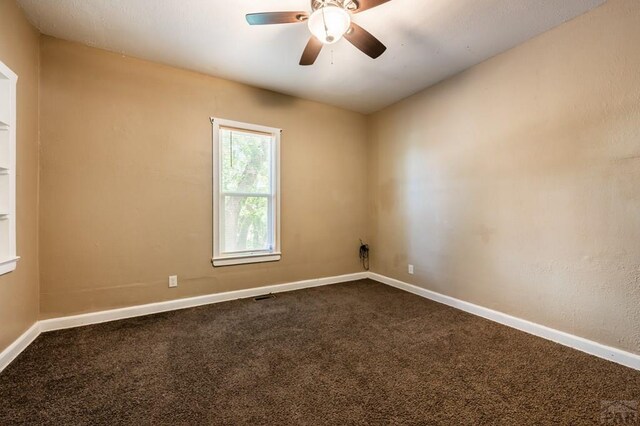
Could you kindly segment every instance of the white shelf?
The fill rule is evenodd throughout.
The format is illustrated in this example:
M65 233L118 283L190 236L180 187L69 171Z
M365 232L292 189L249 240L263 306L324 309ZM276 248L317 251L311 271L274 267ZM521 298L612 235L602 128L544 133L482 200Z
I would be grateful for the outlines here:
M16 158L15 152L16 136L16 94L17 76L0 61L0 275L14 271L19 258L16 254L16 201L15 197L16 189L15 174Z
M11 132L7 129L8 130L0 131L0 168L5 170L9 170L10 164L11 158L10 160L11 152Z
M0 68L0 94L2 94L3 99L0 99L0 122L6 126L11 126L12 120L12 106L10 100L8 99L12 90L12 76L16 76L11 72L6 72L7 67L3 65Z

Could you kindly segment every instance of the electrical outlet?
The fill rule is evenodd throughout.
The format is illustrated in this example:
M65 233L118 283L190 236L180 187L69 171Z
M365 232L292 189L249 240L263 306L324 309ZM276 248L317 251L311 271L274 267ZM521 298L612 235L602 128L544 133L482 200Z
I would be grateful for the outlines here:
M414 265L410 264L408 266L408 273L413 275L414 273Z
M169 276L169 286L170 288L179 286L178 285L178 280L177 275L172 275L174 276Z

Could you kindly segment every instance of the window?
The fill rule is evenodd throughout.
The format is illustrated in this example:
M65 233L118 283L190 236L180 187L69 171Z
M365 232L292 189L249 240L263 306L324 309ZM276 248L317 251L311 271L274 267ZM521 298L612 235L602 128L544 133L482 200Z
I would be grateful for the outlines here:
M18 77L0 61L0 275L13 271L16 267L16 263L19 258L16 254L16 168L16 88Z
M279 187L279 156L280 130L267 127L212 118L213 134L213 266L220 266L280 260Z

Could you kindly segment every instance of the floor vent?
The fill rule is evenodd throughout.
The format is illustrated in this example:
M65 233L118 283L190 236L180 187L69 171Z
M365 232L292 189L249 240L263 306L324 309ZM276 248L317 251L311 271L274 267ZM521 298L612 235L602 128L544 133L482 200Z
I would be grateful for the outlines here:
M275 298L275 295L271 294L267 294L265 295L261 295L254 298L254 301L260 301L264 300L271 299Z

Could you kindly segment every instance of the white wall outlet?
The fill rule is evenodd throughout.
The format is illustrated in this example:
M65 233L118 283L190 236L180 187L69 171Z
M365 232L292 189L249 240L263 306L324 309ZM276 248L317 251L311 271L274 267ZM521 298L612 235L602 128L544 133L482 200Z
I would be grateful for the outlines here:
M414 265L410 264L408 266L408 273L413 275L414 273Z
M177 275L172 275L174 276L169 276L169 286L170 288L179 286L178 285L178 280Z

